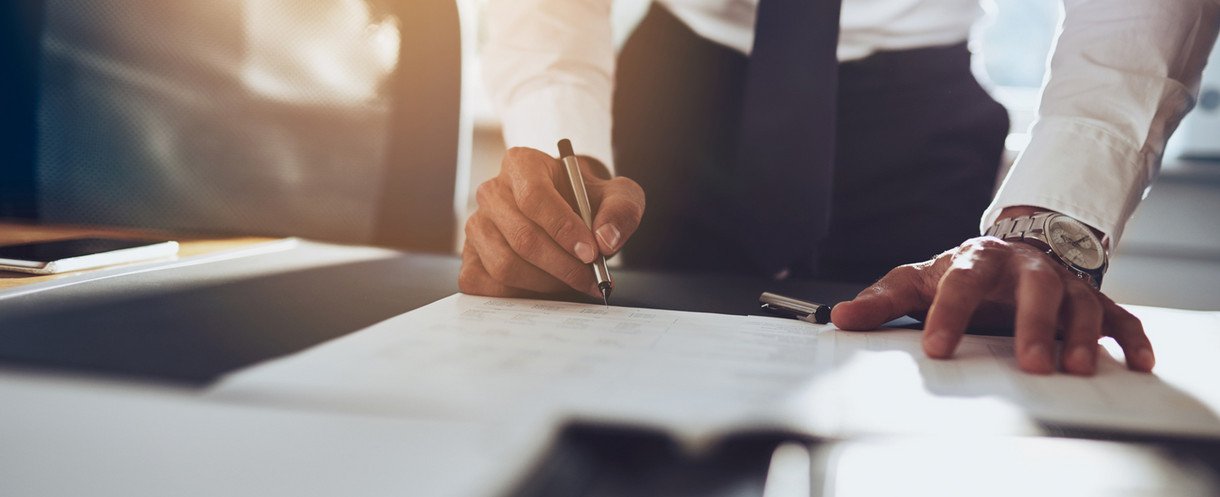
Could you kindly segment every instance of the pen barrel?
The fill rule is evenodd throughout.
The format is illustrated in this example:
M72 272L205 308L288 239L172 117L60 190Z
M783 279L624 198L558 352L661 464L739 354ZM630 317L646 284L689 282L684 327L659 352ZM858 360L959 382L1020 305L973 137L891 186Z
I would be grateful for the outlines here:
M824 324L829 322L831 307L823 304L801 300L764 291L760 296L759 303L771 311L808 321Z
M610 283L612 282L606 263L604 256L598 256L596 260L592 264L597 281L599 284L604 283Z
M570 149L564 150L565 146L561 143L562 161L570 181L576 203L578 212L588 229L593 230L592 210L584 183L579 161L576 156L571 154ZM599 286L604 283L611 284L612 280L609 273L604 256L599 255L592 264Z
M567 172L573 191L577 206L578 211L587 227L591 230L593 229L592 215L592 211L587 192L584 183L578 160L575 156L565 156L562 160Z

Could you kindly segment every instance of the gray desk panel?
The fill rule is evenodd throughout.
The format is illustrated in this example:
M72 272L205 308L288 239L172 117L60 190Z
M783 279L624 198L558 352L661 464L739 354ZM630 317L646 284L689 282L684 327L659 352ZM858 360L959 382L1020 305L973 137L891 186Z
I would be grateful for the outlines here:
M303 243L291 250L110 278L0 300L0 363L108 374L201 385L230 370L295 351L343 335L420 306L456 291L457 260L446 257L412 255L368 249Z

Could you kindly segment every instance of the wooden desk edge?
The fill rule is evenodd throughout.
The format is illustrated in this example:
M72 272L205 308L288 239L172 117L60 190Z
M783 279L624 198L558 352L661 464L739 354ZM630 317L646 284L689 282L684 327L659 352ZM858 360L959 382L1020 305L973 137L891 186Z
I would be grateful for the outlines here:
M179 251L177 255L179 259L219 252L274 241L278 238L258 237L221 237L173 233L164 231L143 229L92 226L74 226L31 224L9 221L0 221L0 245L5 245L93 236L175 240L179 242ZM119 266L105 266L107 267L50 275L32 275L14 272L0 271L0 290L36 283L70 277Z

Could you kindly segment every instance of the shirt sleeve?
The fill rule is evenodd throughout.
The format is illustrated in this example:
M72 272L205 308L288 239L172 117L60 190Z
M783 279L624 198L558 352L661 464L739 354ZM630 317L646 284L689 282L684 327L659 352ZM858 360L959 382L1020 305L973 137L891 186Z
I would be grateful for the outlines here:
M490 0L485 16L488 39L482 51L483 68L487 86L501 119L506 145L535 148L553 155L557 155L556 144L562 138L569 138L578 153L596 158L614 171L611 143L611 110L615 56L611 25L611 0Z
M1065 14L1029 145L1016 161L981 220L982 231L994 223L1003 207L1029 205L1067 214L1106 233L1115 247L1126 223L1158 173L1166 141L1197 98L1201 74L1220 25L1220 0L1064 0Z

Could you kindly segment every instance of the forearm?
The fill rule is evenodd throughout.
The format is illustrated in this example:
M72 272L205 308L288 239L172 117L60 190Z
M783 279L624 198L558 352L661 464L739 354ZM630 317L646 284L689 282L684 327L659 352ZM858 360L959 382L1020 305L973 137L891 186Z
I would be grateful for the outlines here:
M1195 100L1201 71L1216 36L1220 5L1216 0L1065 0L1066 13L1062 32L1051 62L1051 71L1028 148L1018 160L982 220L981 230L994 223L1004 208L1021 205L1034 206L1067 214L1101 231L1117 242L1123 227L1157 173L1166 140Z
M494 0L489 4L486 18L490 36L482 56L486 84L501 116L507 145L527 147L554 153L555 142L568 137L582 152L600 160L612 171L611 140L611 101L613 88L614 54L610 18L611 0Z

